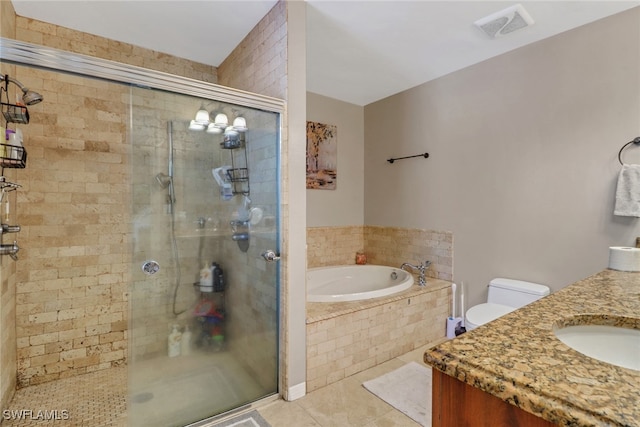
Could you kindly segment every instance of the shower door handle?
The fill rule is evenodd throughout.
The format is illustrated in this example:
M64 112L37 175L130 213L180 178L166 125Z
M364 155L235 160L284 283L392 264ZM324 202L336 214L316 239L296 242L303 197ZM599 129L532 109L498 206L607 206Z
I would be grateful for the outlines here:
M267 250L261 254L264 259L268 262L273 262L277 261L281 259L281 257L272 250Z

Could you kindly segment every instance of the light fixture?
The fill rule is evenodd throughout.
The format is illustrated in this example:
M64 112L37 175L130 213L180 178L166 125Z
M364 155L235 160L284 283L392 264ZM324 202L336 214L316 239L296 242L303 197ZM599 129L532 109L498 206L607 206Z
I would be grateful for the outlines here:
M191 120L188 129L192 131L205 131L211 134L220 134L224 132L225 135L237 136L239 132L244 132L248 129L245 117L239 116L235 117L231 126L229 123L229 117L224 112L219 112L214 116L213 111L211 114L207 111L205 104L202 104L198 111L196 113L194 120Z

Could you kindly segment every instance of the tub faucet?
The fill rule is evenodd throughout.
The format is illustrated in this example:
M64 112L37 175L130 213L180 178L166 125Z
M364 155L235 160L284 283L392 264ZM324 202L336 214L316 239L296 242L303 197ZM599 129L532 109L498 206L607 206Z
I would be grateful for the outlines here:
M426 286L426 280L425 273L427 268L431 265L431 261L426 261L416 266L406 262L401 265L400 269L405 270L405 267L409 267L419 272L419 286L423 287Z

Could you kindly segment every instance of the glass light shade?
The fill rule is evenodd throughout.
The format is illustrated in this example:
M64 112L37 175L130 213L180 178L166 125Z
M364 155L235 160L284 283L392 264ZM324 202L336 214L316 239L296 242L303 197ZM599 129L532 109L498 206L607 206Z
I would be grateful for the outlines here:
M233 124L233 128L238 131L243 132L247 130L246 122L245 118L241 117L238 117L234 119Z
M205 129L205 125L201 123L196 122L195 120L191 120L190 123L190 124L188 129L192 131L201 131Z
M218 134L222 133L222 129L218 127L213 123L210 123L207 127L206 132L212 134Z
M228 119L225 113L218 113L215 117L214 122L215 126L220 128L223 129L227 127L228 125Z
M201 109L197 111L195 119L195 122L202 124L206 126L210 121L209 113L205 109Z
M225 137L226 136L236 136L239 134L237 130L235 130L233 126L227 126L224 132Z

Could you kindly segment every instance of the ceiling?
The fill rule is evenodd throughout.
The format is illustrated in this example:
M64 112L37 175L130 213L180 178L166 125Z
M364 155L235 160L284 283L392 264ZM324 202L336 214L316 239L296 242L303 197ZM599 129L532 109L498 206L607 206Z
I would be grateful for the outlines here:
M473 22L518 3L509 1L349 0L307 0L307 91L359 105L365 105L439 77L517 48L639 5L640 1L524 1L520 2L536 23L500 38L492 39L475 27ZM277 0L12 0L16 13L24 16L215 66L219 65L272 7Z

